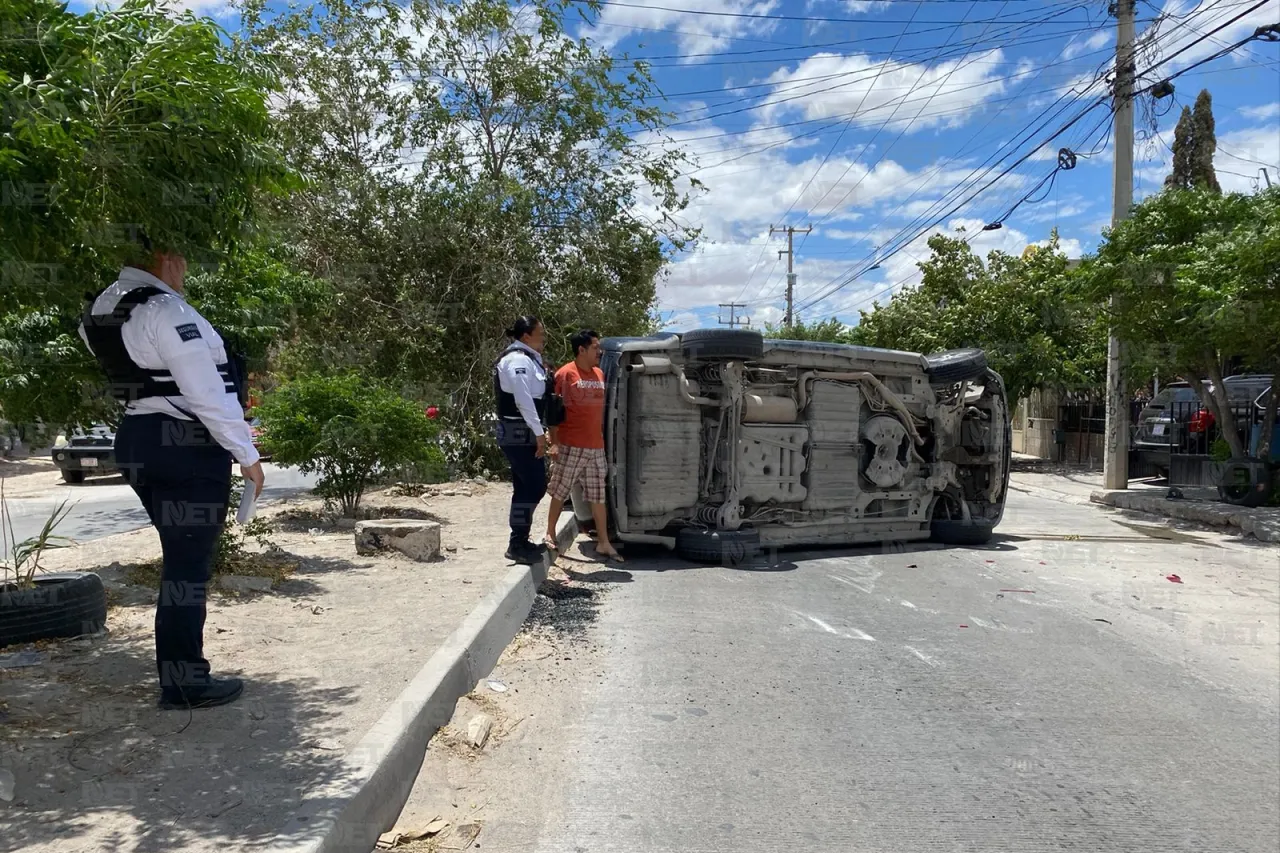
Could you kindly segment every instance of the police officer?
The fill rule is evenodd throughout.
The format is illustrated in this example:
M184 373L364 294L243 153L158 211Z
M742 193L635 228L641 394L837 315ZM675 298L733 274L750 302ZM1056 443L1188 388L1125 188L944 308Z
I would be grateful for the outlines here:
M539 318L522 315L505 333L513 341L494 363L493 376L498 417L497 440L511 466L513 489L509 515L510 537L506 558L518 563L533 565L540 559L546 546L534 544L529 538L535 509L548 488L546 466L548 405L553 395L554 373L545 362L542 355L545 339L544 328Z
M113 448L117 464L140 499L160 537L164 563L155 621L156 658L162 709L209 707L233 702L242 694L243 684L239 678L214 678L203 654L206 591L212 569L215 547L227 516L233 457L255 496L261 493L265 476L245 418L246 380L213 327L183 298L186 260L179 254L154 249L144 235L140 263L124 267L117 281L96 295L87 306L80 329L81 336L108 376L114 396L126 405Z

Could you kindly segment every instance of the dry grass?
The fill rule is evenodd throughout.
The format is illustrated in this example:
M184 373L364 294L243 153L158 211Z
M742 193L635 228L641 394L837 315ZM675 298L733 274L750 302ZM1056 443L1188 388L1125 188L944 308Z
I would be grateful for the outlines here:
M245 576L271 578L273 589L292 576L302 564L298 558L282 553L245 553L233 560L230 565L213 574L214 581L221 576ZM123 579L130 584L159 590L162 565L160 558L124 567Z

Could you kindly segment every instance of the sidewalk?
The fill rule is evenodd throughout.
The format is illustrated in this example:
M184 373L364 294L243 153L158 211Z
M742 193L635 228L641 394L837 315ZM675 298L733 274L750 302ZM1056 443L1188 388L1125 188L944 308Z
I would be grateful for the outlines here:
M1081 466L1067 466L1014 454L1014 469L1010 479L1010 488L1074 504L1100 504L1118 509L1146 513L1187 522L1229 528L1263 542L1280 542L1280 508L1266 507L1251 509L1232 506L1219 501L1216 488L1181 487L1182 499L1168 499L1169 487L1158 481L1132 480L1127 490L1104 490L1101 470L1091 471Z
M37 666L0 670L0 767L13 775L13 799L0 802L0 852L155 851L329 850L338 838L375 840L398 814L434 727L448 721L454 702L484 676L523 621L546 567L514 567L504 559L508 485L463 483L424 499L379 493L365 500L391 515L429 517L442 523L442 559L422 564L399 555L356 556L352 531L324 525L316 500L294 501L270 514L279 520L272 538L297 566L269 592L240 596L211 592L205 650L217 672L246 678L245 697L229 706L190 713L157 711L152 636L155 588L132 583L143 576L129 566L159 557L158 540L150 528L94 541L47 556L48 569L101 569L112 600L106 636L43 645ZM571 538L576 529L571 511L562 518L562 533ZM412 767L397 791L398 761Z

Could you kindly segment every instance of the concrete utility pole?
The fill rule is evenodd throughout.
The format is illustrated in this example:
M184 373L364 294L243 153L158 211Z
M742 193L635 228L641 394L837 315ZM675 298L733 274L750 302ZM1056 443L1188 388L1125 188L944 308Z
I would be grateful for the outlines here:
M1129 216L1133 198L1134 112L1133 95L1135 71L1134 47L1135 35L1135 0L1116 0L1114 7L1117 20L1116 70L1113 95L1115 145L1113 179L1113 227ZM1113 328L1109 333L1107 366L1104 465L1104 488L1110 490L1127 490L1129 441L1128 426L1129 403L1123 372L1123 356L1121 343ZM1110 299L1114 309L1116 302L1114 294Z
M727 325L732 328L739 324L745 325L750 322L750 318L736 315L736 309L746 308L746 304L733 302L729 303L719 303L720 309L729 308L729 318L726 322L722 316L717 319L721 325Z
M794 288L796 277L793 267L794 261L794 251L793 240L795 233L809 234L813 230L811 225L801 230L791 226L779 228L770 225L770 235L776 232L786 232L788 241L788 249L777 252L779 257L786 255L788 259L788 265L786 291L786 310L784 320L784 326L790 327L793 322Z

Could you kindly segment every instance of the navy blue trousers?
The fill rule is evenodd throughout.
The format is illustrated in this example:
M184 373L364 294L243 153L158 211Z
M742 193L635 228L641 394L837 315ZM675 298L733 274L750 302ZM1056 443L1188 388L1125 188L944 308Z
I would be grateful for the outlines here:
M513 483L513 490L509 515L510 536L509 545L514 548L531 542L530 537L534 514L547 489L547 470L545 457L536 457L536 438L524 422L499 421L497 428L498 442L510 465Z
M206 616L206 598L218 539L226 520L230 495L232 457L199 422L184 421L162 414L125 416L115 438L115 458L118 466L142 503L159 535L163 556L160 593L155 616L156 664L162 690L170 694L181 686L199 686L209 681L209 664L203 653L203 633Z

